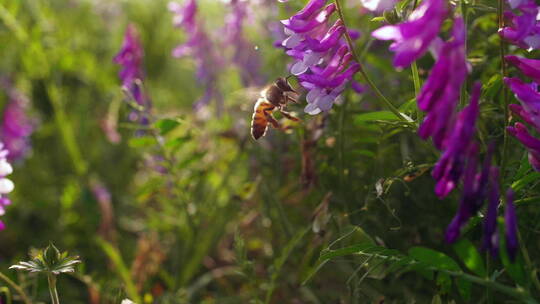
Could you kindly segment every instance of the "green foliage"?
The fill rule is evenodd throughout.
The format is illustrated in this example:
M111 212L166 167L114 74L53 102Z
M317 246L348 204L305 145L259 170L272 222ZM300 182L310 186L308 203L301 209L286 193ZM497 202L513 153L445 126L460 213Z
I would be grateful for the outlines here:
M346 18L350 27L363 31L355 46L364 67L379 88L405 118L405 122L379 104L371 90L359 95L347 89L342 102L328 113L313 117L303 114L303 95L299 105L288 106L304 120L285 133L271 128L265 138L256 142L249 137L249 124L259 87L243 87L237 66L227 65L217 82L226 103L222 115L193 111L192 106L205 92L195 78L195 63L188 57L172 59L171 50L186 39L182 31L173 27L166 0L95 1L83 0L0 0L0 76L11 78L13 86L29 97L38 127L32 137L32 155L16 164L13 176L16 187L3 220L8 228L0 233L1 270L26 257L29 248L44 246L47 239L82 256L77 273L70 272L79 260L60 253L54 246L13 267L31 272L70 273L58 288L64 303L119 303L127 297L137 303L375 303L534 303L540 296L538 277L540 214L538 173L531 170L524 148L508 137L507 165L501 184L515 189L522 245L517 261L511 262L503 249L497 259L480 252L483 210L474 216L458 244L444 244L444 230L458 207L459 189L442 201L435 196L430 171L440 155L429 143L418 138L416 132L423 115L417 111L415 91L427 77L434 60L428 54L416 63L418 70L395 71L387 43L374 43L368 32L382 25L385 18L360 13L360 1L347 1ZM466 1L468 34L468 57L473 69L466 86L478 79L484 81L478 136L483 144L493 140L502 145L505 121L495 0L481 3ZM145 88L153 103L148 126L135 124L126 117L141 107L126 102L112 57L119 50L127 23L137 26L144 46ZM277 1L268 1L273 8L254 9L245 33L262 58L262 75L267 83L286 74L287 56L273 45L272 22L288 17L303 4L300 0L277 5ZM47 283L32 273L1 272L0 300L8 303L48 301ZM230 6L220 1L201 1L202 21L209 32L219 32ZM387 20L403 20L410 12L415 1L399 1L396 11L384 13ZM120 142L109 141L102 127L110 123L117 128ZM99 185L109 190L109 199L99 198L95 192ZM230 59L235 49L220 45L220 52ZM505 246L503 225L499 225L501 249ZM5 105L7 96L0 93L0 105ZM502 153L496 153L495 162L501 162Z

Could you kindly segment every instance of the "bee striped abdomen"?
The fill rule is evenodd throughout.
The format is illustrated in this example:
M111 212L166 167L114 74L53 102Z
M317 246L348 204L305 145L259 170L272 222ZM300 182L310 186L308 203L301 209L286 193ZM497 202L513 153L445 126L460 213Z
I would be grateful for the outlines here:
M275 107L264 98L259 98L256 103L254 107L254 112L252 118L251 129L251 133L254 139L258 139L263 136L264 136L268 128L268 121L265 114L271 112Z

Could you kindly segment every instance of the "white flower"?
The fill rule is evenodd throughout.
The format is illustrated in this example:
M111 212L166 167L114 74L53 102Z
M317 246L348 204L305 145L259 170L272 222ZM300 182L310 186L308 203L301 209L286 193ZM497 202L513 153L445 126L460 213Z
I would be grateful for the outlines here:
M0 159L0 176L5 176L11 174L13 171L13 169L11 165L4 159Z
M7 194L13 191L14 189L14 183L10 180L6 178L0 178L0 194Z
M362 5L367 9L371 11L377 12L381 12L385 10L392 9L397 1L398 0L361 0Z

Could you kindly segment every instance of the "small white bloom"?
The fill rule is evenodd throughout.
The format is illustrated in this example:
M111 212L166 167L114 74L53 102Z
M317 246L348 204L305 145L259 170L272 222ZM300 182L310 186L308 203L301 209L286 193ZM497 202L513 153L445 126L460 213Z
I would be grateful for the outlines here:
M381 12L385 10L392 9L397 1L398 0L361 0L362 5L367 9L371 11L377 12Z
M0 194L7 194L13 191L14 189L14 183L10 180L6 178L0 178Z
M0 162L0 176L5 176L10 174L13 172L13 168L12 167L5 159L1 159Z

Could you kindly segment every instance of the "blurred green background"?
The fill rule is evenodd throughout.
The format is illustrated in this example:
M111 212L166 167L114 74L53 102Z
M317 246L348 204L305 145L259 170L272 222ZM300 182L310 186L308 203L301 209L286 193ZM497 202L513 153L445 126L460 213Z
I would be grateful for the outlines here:
M440 202L432 192L434 184L428 171L439 156L410 129L389 118L369 92L361 95L347 89L341 105L335 105L331 112L311 118L303 113L301 104L288 107L304 119L287 134L271 129L265 139L255 142L249 135L249 123L259 87L243 87L237 66L228 63L219 73L218 89L225 97L225 113L218 117L210 106L208 113L194 113L191 106L204 92L204 87L196 81L194 61L189 58L174 59L170 50L187 39L183 31L172 26L172 16L163 0L108 1L104 0L0 0L0 76L11 80L14 87L28 97L37 127L31 138L32 154L14 165L15 192L10 195L13 202L3 219L8 228L0 233L0 271L19 283L36 303L49 301L45 277L7 270L10 265L29 258L30 250L45 247L49 242L80 257L83 262L74 274L59 277L59 294L62 303L118 303L126 297L140 303L383 303L430 303L439 300L450 303L478 303L489 300L484 287L474 287L466 293L442 275L439 279L408 271L395 274L376 257L340 256L321 263L320 252L366 241L404 253L414 246L430 247L458 260L461 252L443 242L443 232L457 208L458 193ZM471 6L469 10L469 56L474 67L471 79L482 79L485 87L482 106L481 141L500 140L504 120L498 95L501 85L497 61L486 58L497 58L496 15L492 10ZM369 32L381 24L351 0L345 13L350 25L363 33L356 46L374 80L403 112L414 116L414 93L410 70L395 72L385 43L371 41ZM144 47L145 87L153 103L154 121L142 136L136 134L138 127L125 118L131 110L125 102L113 57L120 49L127 24L135 24ZM272 28L277 20L286 18L302 7L303 1L288 2L250 1L249 19L245 21L244 33L261 58L261 75L268 84L278 77L287 75L288 56L273 44ZM200 1L199 16L226 61L236 52L234 46L218 44L219 30L231 8L225 1ZM519 210L523 236L531 254L538 256L538 208L525 203ZM522 148L514 144L510 172L529 172ZM110 143L103 130L104 121L117 123L121 142ZM518 198L535 197L537 183L527 182L518 193ZM92 189L102 186L110 191L110 200L98 200ZM425 78L433 60L428 56L419 62L421 78ZM473 225L467 235L476 246L480 237L480 225ZM500 262L491 261L492 269L504 269ZM0 93L0 103L6 105L8 96ZM511 282L509 277L501 276L502 282ZM495 7L491 0L483 6ZM18 300L17 292L8 296ZM459 266L468 269L460 259Z

